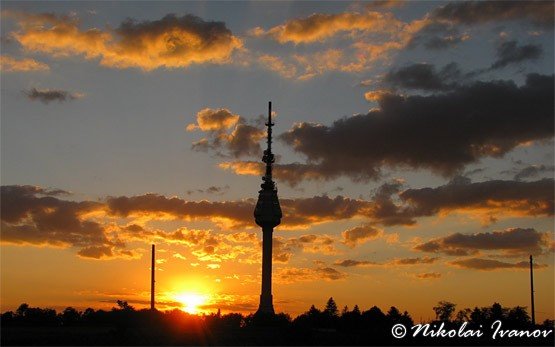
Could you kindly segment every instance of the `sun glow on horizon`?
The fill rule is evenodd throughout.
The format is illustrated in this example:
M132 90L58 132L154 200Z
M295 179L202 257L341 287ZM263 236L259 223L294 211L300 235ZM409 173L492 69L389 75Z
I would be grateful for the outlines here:
M200 306L206 303L208 298L207 295L203 295L194 293L180 293L175 295L174 296L175 300L181 303L184 306L180 309L191 314L197 314L201 311Z

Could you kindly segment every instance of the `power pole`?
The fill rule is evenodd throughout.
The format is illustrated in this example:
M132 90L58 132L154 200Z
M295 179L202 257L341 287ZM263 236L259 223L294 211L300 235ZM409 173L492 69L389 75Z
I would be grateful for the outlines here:
M151 295L150 308L151 310L155 310L155 246L156 245L152 244L151 259Z
M531 297L531 315L532 323L535 327L535 315L534 296L534 290L533 271L533 258L531 254L530 256L530 277Z

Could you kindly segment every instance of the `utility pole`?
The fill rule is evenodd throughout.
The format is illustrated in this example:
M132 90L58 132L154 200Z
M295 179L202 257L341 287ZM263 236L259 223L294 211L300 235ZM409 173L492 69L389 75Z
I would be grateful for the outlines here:
M531 254L530 256L530 277L531 297L531 315L532 323L535 327L535 315L534 296L534 290L533 271L533 258Z
M155 310L155 246L156 245L152 244L151 259L151 295L150 308L151 310Z

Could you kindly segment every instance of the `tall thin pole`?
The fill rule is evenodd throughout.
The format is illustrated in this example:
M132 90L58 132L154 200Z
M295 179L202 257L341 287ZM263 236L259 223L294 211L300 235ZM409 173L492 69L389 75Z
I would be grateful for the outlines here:
M150 306L151 310L155 310L155 246L156 245L152 244L151 265L151 299Z
M533 271L533 258L531 254L530 256L530 277L531 297L531 314L532 324L535 325L535 315L534 296L534 290Z

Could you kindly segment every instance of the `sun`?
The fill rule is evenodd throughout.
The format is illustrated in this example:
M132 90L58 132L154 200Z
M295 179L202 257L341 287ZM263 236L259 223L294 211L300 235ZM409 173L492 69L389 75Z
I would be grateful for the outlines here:
M202 295L194 293L183 293L175 295L175 299L183 305L182 310L189 313L194 314L199 313L199 307L207 302L207 298L206 295Z

